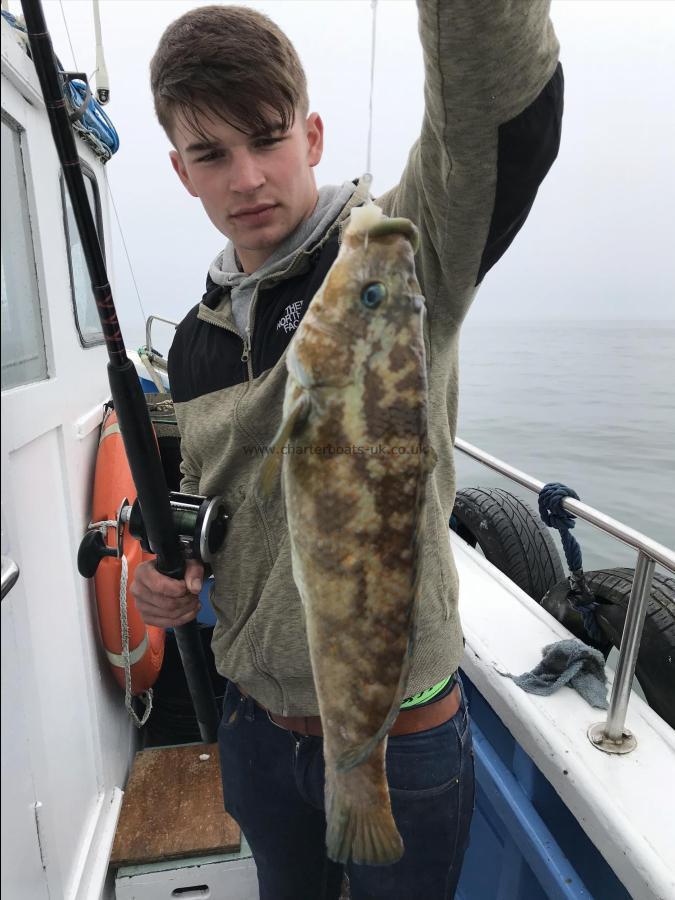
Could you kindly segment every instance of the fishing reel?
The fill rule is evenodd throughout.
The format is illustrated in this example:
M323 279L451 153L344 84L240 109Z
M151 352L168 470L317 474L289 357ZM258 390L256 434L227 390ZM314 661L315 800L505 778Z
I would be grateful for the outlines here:
M209 564L224 542L228 517L222 499L218 497L206 498L202 496L174 492L170 492L169 497L173 519L186 559L193 559L204 564ZM118 511L116 521L92 523L80 544L77 561L79 573L88 579L94 576L102 559L106 557L122 558L123 544L124 531L127 527L129 534L138 541L146 552L152 553L138 498L130 505L125 497ZM116 546L108 546L105 536L108 527L116 528Z

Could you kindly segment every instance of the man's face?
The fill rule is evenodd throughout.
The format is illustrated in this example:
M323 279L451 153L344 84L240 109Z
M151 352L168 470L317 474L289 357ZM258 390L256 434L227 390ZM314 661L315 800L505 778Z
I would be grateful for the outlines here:
M323 125L318 113L313 113L304 121L296 120L292 128L284 133L279 130L256 136L246 134L223 121L202 117L200 125L209 138L208 143L196 136L179 117L174 127L173 138L176 149L170 152L172 165L189 193L200 200L214 227L231 240L246 272L251 272L260 267L276 248L314 210L318 194L312 169L321 159L323 147Z

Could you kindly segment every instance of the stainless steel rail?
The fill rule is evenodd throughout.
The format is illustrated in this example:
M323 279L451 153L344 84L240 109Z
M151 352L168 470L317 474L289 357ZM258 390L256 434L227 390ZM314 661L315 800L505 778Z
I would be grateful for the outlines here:
M636 746L636 740L625 727L625 718L643 630L648 599L656 562L675 573L675 552L635 530L577 500L565 498L562 506L569 512L638 551L635 573L623 631L607 719L605 723L598 723L589 729L589 739L597 748L609 753L627 753ZM459 438L455 438L456 449L537 494L543 489L544 483Z
M168 371L167 360L160 354L154 352L152 344L152 323L155 321L160 321L173 326L177 328L179 323L159 316L151 315L146 319L146 340L145 351L147 355L146 368L148 364L153 368L158 369L164 372Z
M179 323L159 316L151 315L146 319L146 347L151 359L153 355L152 344L152 323L155 321L160 321L173 326L176 329Z
M10 558L2 555L1 560L1 598L3 601L18 579L20 572L18 565Z

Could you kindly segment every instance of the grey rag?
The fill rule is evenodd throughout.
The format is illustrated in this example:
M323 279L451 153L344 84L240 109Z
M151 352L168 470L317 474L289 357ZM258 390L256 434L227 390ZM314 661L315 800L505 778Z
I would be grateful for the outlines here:
M605 709L609 706L606 695L607 678L605 671L605 660L601 652L588 646L578 639L566 639L543 647L541 662L530 671L517 676L507 673L501 673L511 678L524 690L531 693L548 696L566 684L573 688L593 707Z

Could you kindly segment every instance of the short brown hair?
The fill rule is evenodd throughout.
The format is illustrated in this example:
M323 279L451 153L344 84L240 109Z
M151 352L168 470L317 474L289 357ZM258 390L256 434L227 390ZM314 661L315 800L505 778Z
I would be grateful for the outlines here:
M191 10L176 20L164 31L150 65L151 85L157 118L171 140L177 114L196 135L204 137L204 130L199 126L198 113L221 120L247 133L260 134L280 126L284 132L293 126L296 110L304 117L308 110L307 86L305 73L292 43L271 19L259 12L245 7L212 5Z

